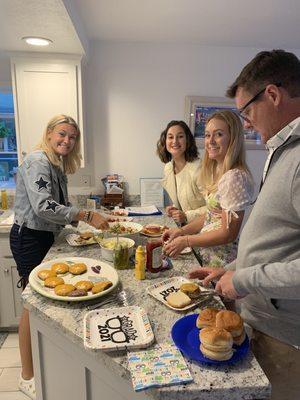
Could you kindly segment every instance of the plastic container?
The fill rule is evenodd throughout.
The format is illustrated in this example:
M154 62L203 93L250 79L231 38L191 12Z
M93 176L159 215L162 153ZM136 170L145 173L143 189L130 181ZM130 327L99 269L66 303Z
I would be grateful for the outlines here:
M146 246L147 256L146 268L149 272L153 273L157 273L162 270L163 262L162 264L163 256L163 244L162 239L149 239L147 242Z
M5 189L2 189L1 192L1 207L4 211L5 210L8 208L7 201L7 193Z
M113 262L114 247L116 246L117 238L115 237L112 238L100 239L98 242L101 248L101 254L104 259L108 261ZM119 243L128 247L129 255L130 257L133 253L133 248L135 244L134 240L124 237L119 237Z
M139 245L136 250L135 257L135 278L138 280L143 280L145 279L146 261L146 250L144 246Z

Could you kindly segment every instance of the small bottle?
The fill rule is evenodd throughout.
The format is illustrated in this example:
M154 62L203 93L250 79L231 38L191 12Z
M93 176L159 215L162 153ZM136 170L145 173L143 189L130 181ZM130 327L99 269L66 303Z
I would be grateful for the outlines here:
M135 278L138 280L143 280L145 279L146 261L146 250L144 246L139 245L136 250L135 255Z
M8 208L7 203L7 193L5 189L2 189L1 192L1 207L4 211L5 210Z
M162 268L162 264L163 254L162 250L163 248L163 244L162 239L152 239L148 240L146 245L147 257L146 270L152 273L158 273Z

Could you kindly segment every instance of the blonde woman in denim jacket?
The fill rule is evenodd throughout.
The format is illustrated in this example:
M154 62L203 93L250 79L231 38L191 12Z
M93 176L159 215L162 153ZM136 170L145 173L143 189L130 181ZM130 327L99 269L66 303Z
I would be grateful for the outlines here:
M70 117L63 115L58 115L48 123L41 142L35 151L30 154L18 168L14 209L15 215L14 223L10 233L10 242L11 250L17 265L21 283L24 289L28 281L28 277L32 269L41 263L54 241L54 235L60 232L64 225L82 220L97 228L108 228L108 223L100 214L80 210L68 203L67 182L66 174L73 174L80 165L80 131L76 122ZM28 311L23 309L19 327L19 340L22 369L19 382L19 389L31 398L35 400L35 390L31 349L29 318Z

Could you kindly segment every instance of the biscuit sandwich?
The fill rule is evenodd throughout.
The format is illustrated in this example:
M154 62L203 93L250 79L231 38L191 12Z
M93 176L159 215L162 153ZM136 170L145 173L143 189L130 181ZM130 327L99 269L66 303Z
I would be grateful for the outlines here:
M196 325L198 328L202 328L212 326L212 327L216 326L216 316L220 311L219 309L211 308L206 308L202 310L201 310L198 316L196 321Z
M201 344L200 349L203 355L208 358L214 360L220 361L224 361L228 360L232 357L233 353L232 347L233 341L231 334L227 331L225 329L213 327L206 327L202 329L201 328L199 336Z
M199 285L196 284L191 282L187 282L189 283L184 283L180 286L180 290L192 299L194 299L198 298L201 294L201 290L199 286Z
M186 295L186 294L179 290L180 291L170 293L166 298L167 303L172 307L174 308L181 309L191 304L191 300L189 296Z
M216 316L216 327L225 329L232 335L234 343L238 345L242 344L245 338L245 333L243 320L239 314L235 312L227 310L221 310Z

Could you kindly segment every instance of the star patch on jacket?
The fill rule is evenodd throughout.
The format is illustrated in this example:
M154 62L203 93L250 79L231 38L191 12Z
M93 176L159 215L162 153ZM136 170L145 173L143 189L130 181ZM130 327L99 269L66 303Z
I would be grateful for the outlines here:
M55 214L56 210L56 206L57 207L60 205L56 203L56 202L47 200L48 205L47 206L45 209L46 210L52 210Z
M39 191L44 188L47 189L47 186L49 182L45 181L41 176L39 179L40 180L35 181L34 183L38 185L38 191Z

